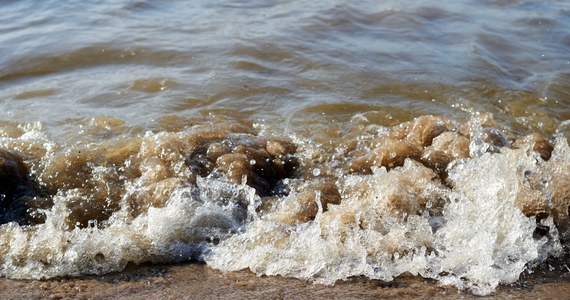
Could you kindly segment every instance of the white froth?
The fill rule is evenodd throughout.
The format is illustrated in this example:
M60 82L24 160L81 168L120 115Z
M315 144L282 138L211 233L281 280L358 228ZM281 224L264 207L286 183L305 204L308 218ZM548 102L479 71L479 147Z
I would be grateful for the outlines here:
M484 154L481 158L458 164L450 172L450 178L455 190L450 196L451 201L445 209L444 216L448 221L435 235L435 243L438 255L431 259L427 272L430 277L438 278L445 284L451 283L461 288L468 288L478 294L489 294L500 283L511 283L517 280L527 264L538 258L538 251L545 241L533 239L533 233L536 226L534 218L526 218L516 205L518 191L522 183L524 170L536 168L534 158L527 156L521 151L514 151L505 148L501 155ZM448 273L442 277L441 272Z
M188 187L179 189L173 193L163 208L153 208L131 220L123 212L116 212L105 227L99 227L94 223L88 228L67 229L64 220L68 212L65 207L66 197L78 197L71 192L56 196L54 208L47 212L47 219L45 223L32 227L22 227L12 223L0 227L2 238L0 265L0 274L9 278L26 279L36 279L60 276L76 276L84 274L102 274L123 269L128 263L184 261L199 257L214 239L221 239L238 229L244 221L244 206L238 205L239 201L248 202L252 193L250 187L203 179L193 188Z
M512 150L504 148L500 154L487 153L478 158L456 163L450 170L450 180L454 188L449 192L436 191L449 202L444 208L442 216L431 216L426 212L421 216L398 212L389 205L396 193L406 193L392 175L383 168L377 169L372 176L357 175L347 176L344 183L340 183L342 204L329 206L329 212L319 212L315 220L305 223L289 225L279 221L270 214L249 224L245 233L233 236L216 246L207 260L209 265L225 271L230 271L248 268L258 274L286 276L309 279L319 283L332 284L336 281L359 275L386 280L407 272L437 279L441 282L482 295L491 293L498 284L515 282L528 266L551 255L559 255L561 247L551 218L542 221L552 228L549 238L533 239L536 223L534 217L525 217L515 203L523 183L525 171L537 169L537 158L523 150ZM435 192L438 186L425 186L421 193ZM292 201L296 196L292 194L282 201ZM411 166L408 160L402 170ZM327 214L334 216L323 221ZM344 217L353 214L353 219ZM437 225L432 229L430 222Z

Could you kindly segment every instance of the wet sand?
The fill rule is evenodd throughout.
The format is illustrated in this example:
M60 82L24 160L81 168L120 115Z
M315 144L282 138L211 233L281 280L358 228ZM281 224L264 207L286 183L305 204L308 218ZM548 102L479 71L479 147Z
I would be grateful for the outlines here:
M224 273L202 264L181 264L179 265L153 265L133 266L122 272L98 276L89 276L78 278L64 278L41 281L35 280L20 280L0 279L0 298L5 299L189 299L309 299L374 299L395 298L418 299L473 299L477 298L502 299L558 299L567 298L570 293L570 275L546 270L538 270L529 275L525 275L515 284L498 288L494 293L486 297L478 297L460 292L453 287L439 285L435 281L409 275L403 275L390 282L386 282L359 277L331 286L320 285L297 279L278 277L257 276L249 271L244 271Z

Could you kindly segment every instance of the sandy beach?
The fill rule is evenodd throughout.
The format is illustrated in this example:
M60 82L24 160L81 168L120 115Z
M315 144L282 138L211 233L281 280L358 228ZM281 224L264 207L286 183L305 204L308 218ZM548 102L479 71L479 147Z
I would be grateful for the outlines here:
M32 281L0 279L0 298L5 299L229 299L381 299L394 298L417 299L473 299L477 298L496 299L561 299L570 295L570 276L566 274L562 275L544 270L538 270L533 274L524 276L518 283L508 286L502 286L494 293L486 297L478 297L458 291L452 287L439 285L435 281L412 276L400 276L390 283L358 277L332 286L324 286L296 279L277 277L258 276L248 271L222 273L203 264L181 264L179 265L148 265L131 267L122 272L100 276L90 276L78 278L64 278L41 281Z

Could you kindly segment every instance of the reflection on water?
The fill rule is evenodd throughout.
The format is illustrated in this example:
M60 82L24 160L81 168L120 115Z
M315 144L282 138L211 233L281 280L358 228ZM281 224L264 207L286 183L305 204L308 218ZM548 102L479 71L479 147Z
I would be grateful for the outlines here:
M0 147L22 155L24 176L2 192L3 222L18 221L0 226L0 274L20 279L107 272L121 269L128 263L201 260L226 271L248 268L260 274L277 274L311 279L326 283L356 275L388 280L406 271L483 294L491 292L499 283L514 282L524 269L562 252L558 237L567 238L568 148L570 109L570 5L563 1L453 1L401 3L396 1L346 3L342 1L232 1L157 2L116 0L105 3L0 1ZM18 165L8 154L1 156L0 167Z

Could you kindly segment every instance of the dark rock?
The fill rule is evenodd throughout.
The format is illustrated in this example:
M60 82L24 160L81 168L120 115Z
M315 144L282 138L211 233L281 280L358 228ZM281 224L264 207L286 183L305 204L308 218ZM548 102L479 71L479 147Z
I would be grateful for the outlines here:
M19 155L6 150L0 149L0 224L16 221L21 224L30 224L42 222L43 218L36 210L50 205L50 201L44 197L39 197L40 192L36 183L30 178L28 169Z

